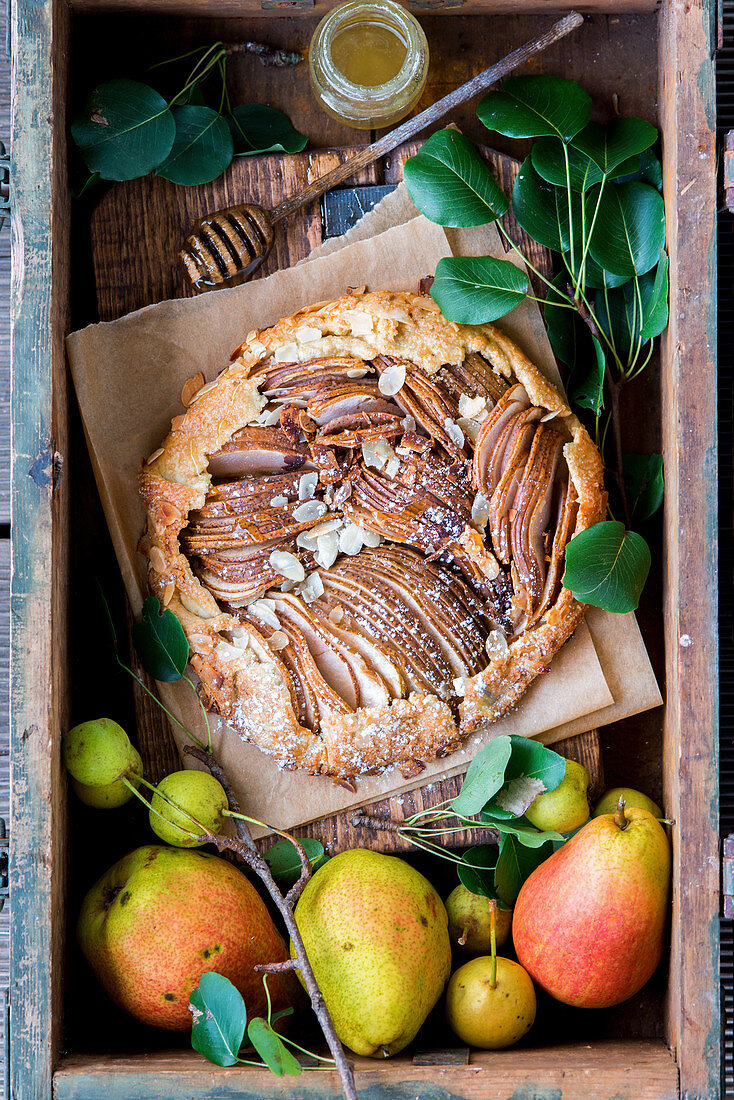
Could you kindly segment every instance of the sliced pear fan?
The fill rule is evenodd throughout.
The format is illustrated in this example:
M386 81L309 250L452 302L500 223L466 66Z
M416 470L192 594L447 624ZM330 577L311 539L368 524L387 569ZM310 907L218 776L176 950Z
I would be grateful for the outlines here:
M458 706L461 683L486 668L498 637L510 641L539 620L560 593L565 547L575 527L578 503L563 452L569 434L542 421L546 410L533 404L523 384L508 382L479 354L469 352L458 366L443 366L432 377L408 360L382 354L367 362L351 356L260 364L252 376L269 402L256 424L242 429L208 460L213 482L203 507L191 513L180 540L202 582L222 605L262 637L284 674L298 723L316 732L331 715L383 707L416 692Z

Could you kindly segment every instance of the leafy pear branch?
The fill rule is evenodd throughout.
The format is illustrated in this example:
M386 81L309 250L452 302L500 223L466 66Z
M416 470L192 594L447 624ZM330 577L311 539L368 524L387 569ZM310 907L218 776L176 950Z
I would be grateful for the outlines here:
M224 771L212 754L196 746L186 746L184 752L203 764L222 785L227 796L237 833L236 838L205 832L207 842L214 845L219 851L230 850L260 878L280 913L291 939L295 955L292 967L300 972L313 1008L340 1075L346 1100L357 1100L353 1071L335 1031L331 1017L313 972L294 916L292 907L311 876L311 863L302 845L292 835L287 837L295 846L301 860L301 875L295 886L284 897L275 881L268 864L256 847L248 825L241 814L238 802Z
M668 319L668 269L661 165L652 150L659 136L656 128L642 118L617 117L604 126L591 121L592 105L589 95L575 82L541 74L506 78L500 90L491 90L478 105L477 116L488 129L511 138L536 140L518 172L510 197L504 193L480 153L464 135L449 128L434 133L404 166L404 180L413 202L428 219L447 227L470 227L495 224L507 248L523 261L522 265L494 255L440 259L430 293L448 320L471 325L493 323L527 299L534 300L527 271L545 286L544 319L555 356L565 368L569 402L589 424L603 461L608 435L614 439L613 480L615 491L608 519L576 534L568 544L563 584L582 602L620 613L636 609L650 566L650 551L641 535L630 529L632 521L646 521L661 505L664 491L662 455L623 454L619 399L622 388L645 369ZM556 275L549 279L517 245L502 220L511 208L515 220L528 237L555 254ZM614 509L624 516L624 524L615 518Z

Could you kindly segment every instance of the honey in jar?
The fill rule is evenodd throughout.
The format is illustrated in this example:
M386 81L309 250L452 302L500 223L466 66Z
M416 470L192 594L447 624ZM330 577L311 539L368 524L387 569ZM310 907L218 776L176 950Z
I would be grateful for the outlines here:
M350 0L326 15L315 31L309 51L309 64L312 87L321 105L327 113L353 127L367 129L389 126L407 115L420 98L426 80L429 54L424 32L413 15L392 0Z

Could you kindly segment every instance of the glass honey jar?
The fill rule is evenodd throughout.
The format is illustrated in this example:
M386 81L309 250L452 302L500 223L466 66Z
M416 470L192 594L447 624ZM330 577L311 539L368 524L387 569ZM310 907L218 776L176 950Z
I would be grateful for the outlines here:
M309 49L309 65L312 88L323 109L334 118L358 129L370 129L390 126L409 114L420 98L426 81L429 59L429 49L423 29L413 15L393 0L349 0L328 13L316 27Z

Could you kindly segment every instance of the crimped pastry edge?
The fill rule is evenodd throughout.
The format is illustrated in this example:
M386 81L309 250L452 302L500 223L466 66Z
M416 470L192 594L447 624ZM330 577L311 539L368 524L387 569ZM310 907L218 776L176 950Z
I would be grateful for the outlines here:
M435 696L415 694L382 707L326 715L317 734L299 724L293 710L285 667L260 633L224 612L196 577L178 542L190 511L202 507L210 485L207 457L256 417L266 402L249 374L261 362L279 351L284 362L349 353L368 360L378 354L407 358L430 375L445 364L458 364L470 352L480 352L497 372L523 384L532 402L554 412L572 437L563 450L580 503L574 534L602 520L606 507L602 463L591 438L555 388L509 337L492 325L465 326L444 319L432 299L405 292L380 291L345 295L336 301L309 305L266 330L251 332L219 376L198 391L183 414L173 419L170 433L141 469L140 487L149 514L140 547L148 562L148 582L151 592L180 619L189 642L191 662L213 707L242 737L275 758L280 767L342 778L371 773L395 764L411 767L457 750L465 736L489 725L513 708L534 678L547 669L552 657L579 625L585 610L565 587L536 626L509 644L508 654L466 682L458 727L448 706ZM249 643L243 650L230 641L245 632Z

